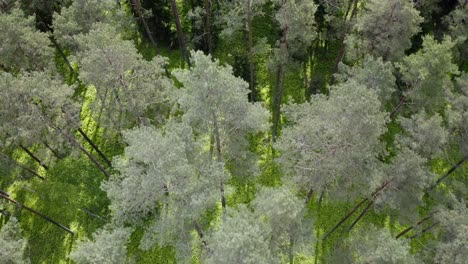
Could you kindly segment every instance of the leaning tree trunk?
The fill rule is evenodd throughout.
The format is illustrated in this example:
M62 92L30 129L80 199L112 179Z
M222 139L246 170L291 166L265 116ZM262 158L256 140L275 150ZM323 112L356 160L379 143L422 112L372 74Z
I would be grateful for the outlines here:
M132 0L133 6L136 13L139 18L139 19L143 25L145 32L151 43L157 54L158 55L160 55L160 50L146 21L146 20L143 15L141 10L142 10L141 4L139 0ZM165 63L163 66L167 77L170 78L170 74Z
M105 155L98 147L89 137L80 127L78 130L78 131L83 137L92 147L105 162L110 166L112 166L112 165L110 161Z
M213 55L213 48L211 28L211 12L212 8L211 4L211 0L205 0L205 14L206 12L205 19L205 29L206 41L208 49L209 54L212 55Z
M187 61L189 68L191 68L191 64L189 56L187 47L186 46L185 40L181 24L177 7L176 2L175 0L170 0L171 4L171 7L175 22L176 26L177 34L178 35L179 47L181 51L182 58Z
M219 129L217 117L215 113L213 113L214 134L216 143L217 160L220 162L222 161L221 145ZM223 215L226 215L226 203L225 194L224 183L222 180L220 183L221 201L223 213Z
M49 169L47 165L46 165L37 157L27 148L21 144L20 143L20 148L24 151L35 161L42 167L46 170L48 170Z
M254 102L256 98L256 94L254 84L255 80L254 73L255 72L254 65L254 60L253 39L253 22L251 6L251 0L248 0L247 3L248 7L247 18L248 33L249 45L249 66L250 76L249 87L251 92L249 98L251 102Z
M72 235L74 235L74 233L72 230L56 221L33 209L29 207L28 207L21 203L11 198L3 192L0 191L0 198L2 198L8 201L13 203L21 208L23 208L31 212L35 215L55 225L64 230Z

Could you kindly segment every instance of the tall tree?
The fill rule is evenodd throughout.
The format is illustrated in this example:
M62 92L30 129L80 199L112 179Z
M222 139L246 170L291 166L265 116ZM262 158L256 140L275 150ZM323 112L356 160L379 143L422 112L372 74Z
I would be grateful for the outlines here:
M94 25L89 33L81 37L78 41L81 51L78 55L80 66L80 79L89 85L93 85L96 90L96 98L93 102L92 109L102 126L113 132L121 133L122 129L129 128L134 125L146 122L145 115L148 110L156 123L162 120L167 115L168 97L168 91L172 88L172 83L165 75L164 67L166 60L158 56L147 62L137 51L132 41L123 40L114 27L108 24L99 23Z
M233 76L231 66L222 66L218 60L212 61L211 56L206 56L201 52L191 52L194 65L191 71L187 70L177 70L172 73L184 86L178 94L178 101L183 112L183 121L192 126L198 138L207 138L213 150L212 160L220 162L226 162L232 174L238 177L252 176L256 163L256 158L248 149L249 142L247 136L266 130L268 112L258 103L250 103L247 99L248 90L247 85L242 79ZM224 182L222 180L219 184L223 194ZM223 195L221 200L225 199ZM225 208L225 202L222 207Z
M440 43L431 36L425 36L423 39L423 46L421 50L404 58L401 64L399 64L402 76L402 80L406 83L407 88L404 94L404 98L407 98L412 104L411 110L423 108L429 113L432 113L442 109L446 103L446 97L452 88L451 77L458 73L458 67L452 61L452 55L451 50L454 44L449 37Z
M193 135L190 127L171 120L163 128L158 130L153 127L141 127L124 133L126 142L125 155L114 159L115 168L121 173L115 175L102 186L111 201L111 208L114 214L114 218L117 223L128 223L136 225L141 225L145 219L151 221L141 241L141 248L146 249L152 248L156 242L163 246L176 246L176 257L182 262L190 258L192 253L186 249L192 239L190 233L196 229L203 244L203 231L200 223L207 209L214 208L219 192L219 181L225 181L228 174L223 167L223 163L212 163L207 154L202 151L200 143L193 141Z
M381 166L377 157L383 153L383 146L379 138L386 130L387 115L381 111L380 103L376 92L352 80L332 87L329 96L317 95L311 98L311 102L298 105L291 105L286 108L286 115L291 125L284 128L283 134L275 146L282 153L278 160L285 172L299 188L305 188L306 193L311 189L317 191L326 189L332 199L353 199L362 194L362 191L379 185L378 177Z
M347 36L345 41L348 48L348 57L352 60L361 60L366 53L376 57L383 57L384 60L400 60L404 55L404 51L411 47L411 37L420 31L419 24L424 20L419 16L419 12L414 8L414 4L409 0L369 0L366 4L362 14L357 19L353 27L352 33Z
M221 23L225 25L221 34L227 36L231 35L238 30L244 30L248 35L248 43L245 44L248 48L249 68L249 83L250 93L249 97L250 101L255 101L257 98L257 92L255 89L255 72L254 49L254 38L253 40L254 33L253 20L256 16L260 16L262 13L262 8L266 1L267 0L237 0L233 1L223 1L223 14L221 17Z
M300 0L286 1L278 0L279 9L275 15L275 19L279 23L281 30L281 37L273 51L274 55L272 59L276 67L276 81L275 88L273 92L273 100L272 104L273 114L273 128L272 137L274 142L278 133L278 129L285 86L285 76L288 68L294 67L294 64L301 64L300 58L306 58L307 50L311 45L316 36L315 19L314 15L317 8L313 1L306 1ZM296 14L293 16L290 14Z
M92 241L88 239L79 242L74 250L70 254L70 258L79 264L101 264L126 263L127 255L127 249L126 245L131 233L131 229L127 228L117 227L113 230L109 230L108 226L96 231L93 235Z
M29 257L26 255L27 249L27 241L22 237L19 223L15 217L11 217L7 223L0 229L0 262L5 263L10 263L15 264L26 263L24 264L30 263Z
M52 63L54 55L53 50L50 46L50 41L46 33L42 33L35 29L34 17L27 17L19 8L14 8L8 13L4 12L0 12L0 37L3 41L0 45L0 70L5 71L17 72L21 70L28 71L36 70L40 71L53 69L54 65Z
M268 242L271 231L270 227L262 221L259 221L256 215L246 207L241 205L237 211L232 211L218 231L213 234L209 239L209 248L205 263L210 264L222 263L231 264L241 263L244 264L266 264L279 262L278 256L273 256L269 248L270 246Z
M124 34L125 31L135 32L130 30L134 25L132 17L127 14L116 2L115 0L77 0L72 2L70 6L62 8L60 13L54 13L53 24L53 31L58 41L70 49L75 50L79 47L77 41L81 38L80 34L88 34L94 24L98 22L112 25L120 34Z

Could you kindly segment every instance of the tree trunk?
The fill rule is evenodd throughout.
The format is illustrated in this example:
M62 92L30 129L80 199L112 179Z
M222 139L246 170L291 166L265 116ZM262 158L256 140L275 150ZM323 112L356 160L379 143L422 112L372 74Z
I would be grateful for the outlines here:
M409 227L400 232L395 238L396 239L400 238L402 236L411 230L418 226L432 217L432 215L429 216L424 218L416 223L416 225L412 226Z
M17 166L24 170L28 171L30 173L34 176L37 177L42 180L44 180L46 179L33 170L19 163L19 162L12 158L2 152L0 152L1 155L6 159L11 161Z
M106 171L100 162L90 153L75 139L71 136L64 132L59 128L54 126L49 123L49 126L55 130L71 143L73 145L78 148L95 164L101 172L105 175L106 179L110 179L110 174Z
M217 161L221 162L222 160L221 146L219 130L217 117L215 113L212 113L213 116L214 132L216 147L217 157ZM220 183L221 199L221 201L223 213L223 215L226 215L226 203L225 194L224 183L222 180Z
M322 240L324 240L331 234L347 220L353 213L367 201L368 201L368 198L365 198L342 218L333 228L322 237Z
M255 72L254 65L254 61L253 40L253 22L251 6L251 0L248 0L247 3L248 7L247 18L248 29L249 49L249 62L250 78L249 87L251 91L250 96L249 98L252 103L256 100L256 96L254 84L255 80L254 73Z
M193 223L198 235L201 240L203 246L206 247L207 245L207 243L204 238L204 234L202 230L200 225L199 224L196 220L193 220Z
M64 230L72 235L74 235L74 232L67 227L48 217L43 214L16 201L0 192L0 197L13 203L21 208L23 208L42 218L47 221L55 225Z
M58 52L60 56L61 56L68 68L70 72L70 76L72 76L75 72L70 62L65 54L63 50L57 42L54 36L52 35L50 35L49 39L50 39L52 43Z
M185 40L181 24L177 7L176 2L175 0L170 0L171 4L171 7L175 22L176 26L177 34L178 35L179 47L181 51L182 58L187 61L189 68L191 68L191 64L187 48L185 42Z
M110 166L112 166L111 162L109 160L102 152L94 143L88 136L80 127L78 130L78 131L83 137L92 147L105 162Z
M331 230L322 237L322 240L324 240L339 227L360 207L367 201L369 200L369 198L365 198L342 218ZM377 194L385 188L387 187L390 182L391 181L387 181L381 186L371 194L373 200L375 199Z
M379 190L374 193L372 198L371 200L355 221L347 228L346 232L349 232L362 218L367 212L373 203L376 198L380 195L385 188L390 182L386 182L383 187L379 188Z
M20 143L20 148L23 150L34 160L41 166L46 170L48 170L49 169L47 165L46 165L38 158L28 149L21 144Z
M436 186L451 174L465 162L468 161L468 155L464 157L451 168L441 177L437 180L435 184L430 187L426 192L433 190Z
M205 0L205 14L206 12L205 19L205 30L206 40L208 48L208 51L210 55L213 55L212 39L211 30L211 11L212 9L211 4L211 0Z
M62 155L59 155L58 151L53 149L45 140L41 140L42 143L52 152L54 156L58 159L62 158Z
M281 113L282 98L283 98L285 82L285 76L284 67L281 67L280 76L280 81L278 97L276 100L276 110L274 113L272 138L273 142L276 142L276 140L278 133L279 122Z
M132 0L135 11L144 27L145 32L151 43L157 54L158 55L160 55L160 50L157 44L149 27L141 11L142 9L141 5L139 0ZM170 78L170 75L168 71L167 66L165 63L163 66L167 77Z

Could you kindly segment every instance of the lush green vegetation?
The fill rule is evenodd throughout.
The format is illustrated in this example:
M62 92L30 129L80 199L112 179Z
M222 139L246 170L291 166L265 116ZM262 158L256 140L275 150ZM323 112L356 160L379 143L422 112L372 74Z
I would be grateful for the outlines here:
M0 0L0 263L396 263L464 263L468 257L468 217L466 204L468 172L468 1L440 1L382 0L247 0L216 1L160 0L54 0L48 1Z

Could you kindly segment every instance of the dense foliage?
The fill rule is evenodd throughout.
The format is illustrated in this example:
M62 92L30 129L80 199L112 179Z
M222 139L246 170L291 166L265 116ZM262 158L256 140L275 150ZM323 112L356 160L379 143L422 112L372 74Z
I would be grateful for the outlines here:
M468 173L468 0L221 0L217 1L159 0L0 0L0 263L208 263L213 264L304 263L465 263L468 258L468 213L466 204Z

